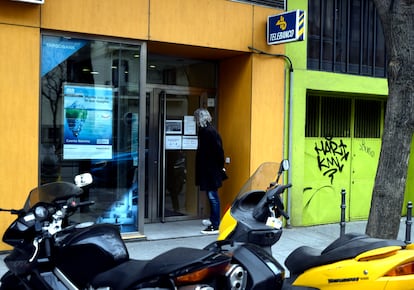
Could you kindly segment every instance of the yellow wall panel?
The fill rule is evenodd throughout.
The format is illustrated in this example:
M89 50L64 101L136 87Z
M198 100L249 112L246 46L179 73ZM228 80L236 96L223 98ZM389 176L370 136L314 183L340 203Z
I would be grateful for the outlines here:
M183 43L191 45L230 49L247 51L247 47L251 45L252 25L252 5L248 5L229 1L217 0L171 0L167 1L163 0L151 0L150 31L150 40L162 41L174 43Z
M253 55L252 92L252 112L251 119L252 125L251 150L252 154L251 159L251 170L254 171L261 163L270 161L279 162L282 158L283 133L284 121L284 91L285 79L283 78L284 60L263 55Z
M276 54L284 54L284 44L274 45L267 45L267 33L266 29L267 24L267 20L269 16L279 14L283 12L279 10L275 9L258 6L254 6L254 19L253 26L254 24L253 33L253 47L269 53Z
M250 139L251 125L250 123L251 109L250 99L251 95L251 60L250 56L246 54L241 56L230 58L220 63L219 76L219 87L218 122L219 126L218 129L222 137L225 155L231 158L231 163L226 165L230 179L224 182L223 186L220 190L220 196L223 210L231 203L241 187L250 174Z
M17 24L17 25L32 26L38 27L40 23L39 21L40 17L40 5L31 4L15 2L8 0L0 0L0 23Z
M0 53L3 57L0 69L0 107L2 139L0 143L0 181L0 207L5 208L21 208L29 191L37 186L38 174L38 144L39 86L38 82L39 72L39 29L6 25L0 25ZM12 215L1 213L0 233L4 232L13 219ZM0 250L7 249L6 244L0 243Z
M42 28L71 31L94 34L124 37L140 39L146 39L148 30L148 0L122 0L121 2L116 0L55 0L51 1L46 1L42 6L42 18L41 22Z

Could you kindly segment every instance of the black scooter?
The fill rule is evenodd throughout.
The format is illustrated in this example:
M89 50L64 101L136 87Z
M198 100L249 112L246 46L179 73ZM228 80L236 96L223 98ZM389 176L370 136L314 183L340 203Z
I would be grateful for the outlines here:
M68 182L54 182L42 185L30 192L22 210L2 210L17 215L17 219L8 227L2 240L14 248L4 261L9 270L1 279L0 290L13 289L52 289L56 290L101 289L113 290L134 289L179 289L183 290L240 289L269 289L282 284L284 276L284 269L272 256L262 249L254 245L221 242L220 246L208 249L178 248L165 252L151 260L130 260L127 249L116 226L108 224L80 223L71 223L69 217L79 208L93 204L91 201L77 202L83 191L81 187L92 183L91 174L83 174L75 178L76 185Z

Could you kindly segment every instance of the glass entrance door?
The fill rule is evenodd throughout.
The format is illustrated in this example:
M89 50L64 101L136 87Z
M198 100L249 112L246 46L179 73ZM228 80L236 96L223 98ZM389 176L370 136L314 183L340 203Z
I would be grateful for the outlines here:
M199 200L198 189L195 184L195 155L197 144L196 126L192 115L202 102L200 96L203 92L199 90L190 90L186 88L165 88L152 88L147 94L148 109L152 111L148 123L148 169L147 173L148 189L146 217L152 222L157 221L179 220L193 218L202 215L205 199Z

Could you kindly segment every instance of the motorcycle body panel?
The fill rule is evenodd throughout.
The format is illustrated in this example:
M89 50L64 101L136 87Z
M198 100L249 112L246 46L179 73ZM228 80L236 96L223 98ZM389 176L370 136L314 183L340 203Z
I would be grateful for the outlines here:
M176 277L199 270L204 269L218 265L222 265L225 267L230 263L231 257L210 251L191 248L179 247L170 250L159 255L153 259L146 261L130 260L106 271L99 274L91 281L91 285L95 288L101 288L108 287L113 290L118 290L127 289L133 286L139 289L149 287L172 287L170 280L172 280Z
M239 242L251 243L265 247L269 247L276 243L280 239L283 229L271 227L260 221L258 221L253 217L252 212L255 207L265 194L265 191L259 190L255 190L246 193L236 199L229 210L224 215L220 224L218 240L233 240Z
M57 238L58 247L56 247L55 258L56 267L60 269L64 274L68 276L73 283L83 286L95 276L100 273L112 268L128 260L129 256L127 249L120 235L119 230L116 226L108 224L96 224L83 228L74 228L69 231L63 231Z
M280 284L274 283L273 287L267 286L271 289L298 290L369 289L407 289L414 290L414 246L406 244L402 241L371 238L367 235L350 233L343 236L334 241L322 251L318 249L306 246L300 247L292 252L284 262L290 273L290 277L284 280L283 288L278 288ZM288 218L283 211L281 192L290 185L282 186L275 183L269 183L276 174L276 166L264 163L245 184L230 208L225 214L220 224L218 242L230 241L236 243L253 243L271 254L271 248L279 239L282 232L281 223L275 223L276 227L269 226L269 218L273 221L280 216ZM254 276L259 277L261 273L254 272L251 279L254 285L261 285L261 280L255 280ZM395 270L402 265L405 267L402 274ZM394 269L393 274L388 273Z
M252 244L246 244L234 250L233 255L234 259L238 261L240 264L244 265L246 270L248 271L249 279L247 279L247 289L255 290L264 289L275 289L273 290L281 289L285 275L285 270L270 254L259 247Z
M301 286L314 287L321 290L346 289L351 289L355 290L364 289L382 289L386 290L395 289L414 290L414 275L392 276L386 276L387 272L396 266L409 261L414 261L414 253L412 249L397 249L394 247L390 249L380 249L372 251L370 257L365 253L352 259L343 260L330 264L311 268L298 275L292 284L296 286Z

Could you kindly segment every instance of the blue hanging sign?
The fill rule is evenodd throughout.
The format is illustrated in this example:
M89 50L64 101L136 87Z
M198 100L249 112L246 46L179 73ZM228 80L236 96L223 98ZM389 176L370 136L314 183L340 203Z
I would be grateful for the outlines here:
M49 36L45 35L42 39L42 58L41 75L42 77L52 70L80 49L90 42L86 40L69 38L53 36Z
M283 43L287 42L300 41L304 40L305 36L305 12L302 10L296 10L268 17L267 26L267 44L270 45Z

